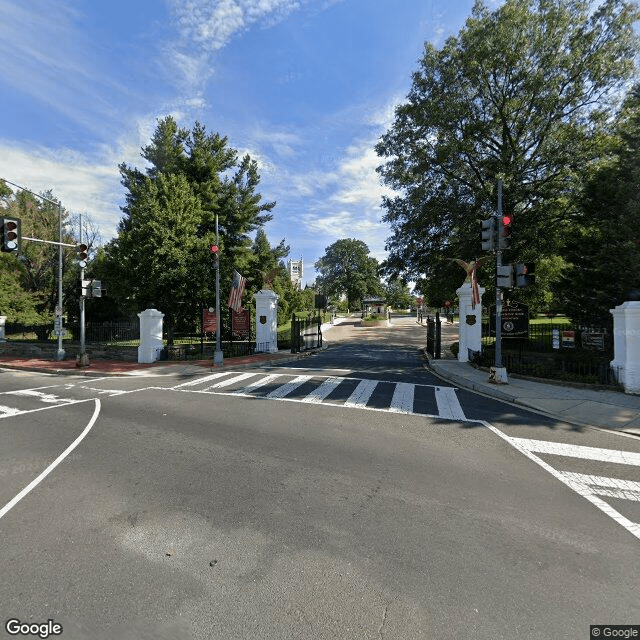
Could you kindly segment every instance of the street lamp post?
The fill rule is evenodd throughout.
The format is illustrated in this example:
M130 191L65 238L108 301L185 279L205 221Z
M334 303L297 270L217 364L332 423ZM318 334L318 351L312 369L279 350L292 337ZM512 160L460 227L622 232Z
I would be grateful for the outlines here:
M216 236L216 242L218 249L215 256L216 276L216 315L217 319L216 330L216 348L214 354L214 366L222 366L224 359L223 352L221 348L221 321L220 314L221 310L220 305L220 289L219 248L218 215L216 214L215 222Z

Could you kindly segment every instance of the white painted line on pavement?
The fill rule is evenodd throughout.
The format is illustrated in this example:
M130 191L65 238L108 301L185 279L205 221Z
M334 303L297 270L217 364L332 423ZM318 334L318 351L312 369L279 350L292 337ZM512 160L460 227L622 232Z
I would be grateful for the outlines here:
M282 399L294 390L312 377L308 375L300 375L295 378L289 382L276 389L267 395L266 398L275 399Z
M322 384L301 400L301 402L310 403L320 403L325 398L343 382L347 378L339 377L330 377L322 382Z
M615 521L626 529L633 535L640 540L640 523L633 522L621 514L607 503L593 494L586 485L576 482L565 476L564 472L555 469L522 445L522 442L527 442L527 439L509 437L491 424L485 421L478 421L531 460L543 468L574 491L586 499L601 510ZM595 449L590 447L580 447L583 449ZM569 447L577 447L577 445L566 445ZM614 451L612 450L601 450L604 451Z
M438 411L441 417L449 419L460 420L466 420L466 417L459 402L455 389L451 387L436 387L435 390L436 402L438 407Z
M415 385L408 383L396 383L396 385L389 409L390 412L408 414L413 414L413 408L415 389Z
M100 399L94 399L95 405L94 412L89 422L85 428L77 438L40 474L0 510L0 519L16 504L34 488L47 476L73 451L89 432L95 423L99 415L101 406Z
M247 395L252 393L258 389L270 383L274 380L282 376L282 374L270 374L261 379L258 380L242 388L237 390L233 393L240 395Z
M226 387L256 375L253 371L249 373L244 373L236 375L235 376L209 386L206 390Z
M349 407L365 407L379 381L377 380L361 380L344 404Z
M199 385L207 382L211 380L215 379L234 373L229 371L224 371L197 378L181 384L173 386L172 389L179 389L187 387Z
M563 475L566 479L586 486L593 494L622 499L640 501L640 482L636 481L606 477L565 471Z
M34 397L45 403L56 403L54 404L70 403L74 400L59 397L53 394L43 392L32 389L24 389L6 392L9 395Z
M640 453L591 447L554 442L512 437L509 439L519 446L533 452L547 454L616 463L636 466L640 466Z
M14 408L6 406L0 405L0 414L4 414L0 416L1 417L9 416L13 415L17 415L21 413L21 410Z

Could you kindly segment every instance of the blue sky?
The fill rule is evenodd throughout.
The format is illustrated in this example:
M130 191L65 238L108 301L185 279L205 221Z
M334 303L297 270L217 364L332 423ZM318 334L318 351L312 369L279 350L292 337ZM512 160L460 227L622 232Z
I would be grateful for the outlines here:
M196 120L229 138L230 146L257 159L262 177L260 191L265 200L278 202L266 231L272 246L285 237L293 259L304 258L304 282L314 279L313 264L336 239L351 237L366 241L372 255L382 262L389 229L382 221L381 197L386 191L374 170L381 162L372 148L392 122L394 107L405 98L426 40L440 46L447 36L457 33L470 13L474 0L108 0L0 0L0 81L0 176L39 193L50 188L72 214L90 214L106 242L115 235L124 197L117 165L121 162L144 168L139 149L147 144L159 118L171 113L182 126L191 127Z

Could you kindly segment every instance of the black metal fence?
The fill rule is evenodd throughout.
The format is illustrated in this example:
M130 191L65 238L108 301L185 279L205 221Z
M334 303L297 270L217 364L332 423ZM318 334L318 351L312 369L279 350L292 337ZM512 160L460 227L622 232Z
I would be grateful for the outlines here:
M522 338L503 337L501 342L502 348L502 364L509 372L529 376L604 385L618 385L618 372L609 365L613 355L613 335L610 327L576 327L566 324L529 324L528 337ZM490 367L495 365L495 337L491 336L491 328L488 321L482 324L482 352L475 355L474 362L482 366Z
M89 343L105 346L114 345L123 346L138 345L140 337L139 320L131 320L108 322L86 322L85 327L85 340ZM58 339L54 332L53 322L45 324L27 325L16 323L7 323L5 327L5 335L8 340L23 340L52 341ZM76 323L64 326L69 338L76 341L80 341L80 325Z
M322 347L321 317L297 318L293 313L291 324L291 352L296 353L310 349Z

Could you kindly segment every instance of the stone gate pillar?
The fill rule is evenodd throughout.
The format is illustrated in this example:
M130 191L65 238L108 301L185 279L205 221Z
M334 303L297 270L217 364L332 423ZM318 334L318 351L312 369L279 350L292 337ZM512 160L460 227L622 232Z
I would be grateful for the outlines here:
M458 360L461 362L469 362L469 351L481 351L481 302L475 305L475 310L472 306L472 286L470 282L465 282L456 292L459 299L459 343ZM480 299L485 291L483 287L479 287Z
M256 351L261 352L278 352L277 337L277 316L279 296L274 291L267 289L263 289L253 295L256 302Z
M152 363L158 360L163 347L163 320L164 314L156 309L147 309L139 314L137 314L140 320L140 344L138 350L138 363Z
M610 364L617 376L618 381L622 384L626 393L635 394L640 394L640 301L628 301L610 310L614 321L613 335L614 339L614 359Z
M6 341L5 336L5 328L7 317L8 316L0 316L0 342L4 342Z

